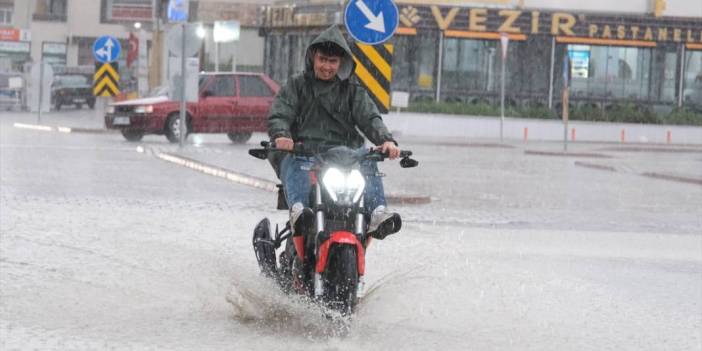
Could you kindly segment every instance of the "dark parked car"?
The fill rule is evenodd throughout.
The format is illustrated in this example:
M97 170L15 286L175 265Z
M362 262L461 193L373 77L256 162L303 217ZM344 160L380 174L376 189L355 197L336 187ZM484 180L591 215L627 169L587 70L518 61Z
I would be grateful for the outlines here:
M79 74L63 74L54 76L54 80L52 84L51 97L51 101L56 110L60 110L63 105L75 105L76 108L81 108L85 103L92 109L95 104L95 98L92 89L92 82L88 76Z
M253 132L265 131L267 127L267 116L274 97L280 86L264 74L252 73L202 73L199 78L199 102L187 102L186 133L226 133L232 142L243 143L248 140ZM165 135L170 142L178 142L180 133L179 101L171 100L164 95L140 99L130 100L108 105L105 121L107 128L118 129L128 141L140 141L145 134L154 134Z

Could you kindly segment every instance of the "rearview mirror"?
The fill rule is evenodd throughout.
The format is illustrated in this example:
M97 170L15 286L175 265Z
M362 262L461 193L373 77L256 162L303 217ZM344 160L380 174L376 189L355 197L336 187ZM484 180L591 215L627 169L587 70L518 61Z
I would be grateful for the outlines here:
M201 96L204 98L206 98L214 95L214 93L210 90L206 90L202 92Z
M400 166L403 168L412 168L418 166L418 161L415 160L408 157L404 157L406 158L402 158L400 162Z
M267 159L268 154L268 150L264 149L249 149L249 151L248 151L250 155L256 158L263 160Z

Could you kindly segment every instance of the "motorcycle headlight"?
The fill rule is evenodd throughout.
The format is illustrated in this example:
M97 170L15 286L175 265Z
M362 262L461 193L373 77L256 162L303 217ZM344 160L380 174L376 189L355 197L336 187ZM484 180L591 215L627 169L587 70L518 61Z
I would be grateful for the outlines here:
M329 168L325 173L322 179L323 184L333 201L338 201L348 203L356 203L360 198L363 192L365 185L365 181L359 170L353 170L346 174L342 173L338 168Z
M153 106L151 105L146 105L142 106L137 106L135 109L135 113L152 113L153 111Z
M106 109L106 113L113 114L111 113L115 113L115 106L108 106Z

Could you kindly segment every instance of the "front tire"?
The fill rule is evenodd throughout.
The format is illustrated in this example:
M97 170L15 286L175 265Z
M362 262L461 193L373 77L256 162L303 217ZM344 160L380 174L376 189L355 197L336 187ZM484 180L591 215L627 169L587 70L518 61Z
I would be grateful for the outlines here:
M357 254L354 246L348 245L336 245L331 250L329 254L330 255L324 275L325 287L324 298L325 302L329 308L340 313L343 316L347 316L353 313L357 300L357 293L359 277L357 263Z
M121 132L124 138L128 141L132 142L136 142L140 141L143 137L144 135L144 131L123 129Z
M236 133L228 133L227 135L232 142L237 144L241 144L245 143L251 138L252 134L251 132L240 132Z
M179 114L174 113L169 116L166 122L165 131L165 135L169 142L174 143L178 143L180 140L180 118ZM185 137L186 141L189 133L189 128L187 127L188 123L188 116L186 115Z

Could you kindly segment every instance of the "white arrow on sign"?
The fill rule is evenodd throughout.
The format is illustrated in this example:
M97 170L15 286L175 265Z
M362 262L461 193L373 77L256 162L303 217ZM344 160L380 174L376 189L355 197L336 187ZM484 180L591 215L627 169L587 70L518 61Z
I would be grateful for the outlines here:
M110 38L108 38L104 46L105 47L103 47L96 51L96 55L101 56L99 57L104 57L105 60L108 61L112 58L112 49L114 45L114 44Z
M364 26L367 28L381 33L385 33L385 29L384 18L382 11L376 16L365 3L361 0L357 0L355 4L370 22Z

